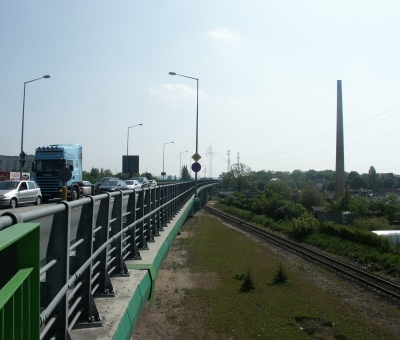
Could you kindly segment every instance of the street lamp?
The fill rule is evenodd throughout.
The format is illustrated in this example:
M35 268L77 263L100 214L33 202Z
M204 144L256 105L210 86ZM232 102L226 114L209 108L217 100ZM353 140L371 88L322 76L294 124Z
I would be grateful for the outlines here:
M182 180L182 170L181 161L181 157L182 153L185 153L189 151L183 151L181 152L180 153L180 171L179 169L181 176L180 175L181 178Z
M138 124L136 125L130 126L128 127L127 140L127 166L128 178L127 178L128 180L130 176L129 169L129 154L128 150L129 142L129 129L134 127L144 125L142 124Z
M169 75L175 76L175 75L184 77L196 80L197 82L197 99L196 118L196 154L198 154L198 101L199 83L199 79L197 78L187 76L175 73L176 72L169 72ZM197 197L198 180L197 179L197 172L195 172L195 197Z
M45 75L45 76L35 79L25 82L24 83L23 105L22 122L21 144L20 161L20 180L22 180L22 171L26 154L23 151L23 147L24 127L24 116L25 100L26 84L31 82L39 80L45 78L52 78L48 75Z
M164 159L165 145L167 144L174 143L173 141L171 142L164 143L163 148L163 173L162 171L163 181L164 179L165 174L164 167Z

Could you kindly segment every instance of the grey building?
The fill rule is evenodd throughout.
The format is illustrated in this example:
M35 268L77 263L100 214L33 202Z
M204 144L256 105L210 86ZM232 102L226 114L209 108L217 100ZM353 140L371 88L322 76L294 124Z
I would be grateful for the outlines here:
M0 155L0 171L2 172L6 172L11 171L9 172L15 171L19 171L20 167L19 156L10 156ZM29 171L32 167L32 163L34 162L34 155L27 155L25 159L26 161L24 168L29 169Z

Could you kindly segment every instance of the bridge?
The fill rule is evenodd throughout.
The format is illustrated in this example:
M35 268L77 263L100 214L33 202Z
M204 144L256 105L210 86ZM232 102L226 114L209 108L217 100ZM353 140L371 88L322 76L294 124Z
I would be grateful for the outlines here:
M200 181L196 193L194 182L161 185L157 187L137 190L122 191L87 197L72 202L62 201L57 204L24 211L13 210L3 213L0 218L0 339L130 339L140 313L148 301L152 306L157 275L175 237L184 223L211 198L212 188L218 181Z

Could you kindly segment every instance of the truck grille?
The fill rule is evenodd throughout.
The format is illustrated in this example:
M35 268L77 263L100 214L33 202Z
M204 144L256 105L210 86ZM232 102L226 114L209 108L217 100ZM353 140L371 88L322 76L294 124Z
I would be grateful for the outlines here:
M47 177L38 176L36 179L36 181L41 189L42 193L58 193L59 191L59 179L56 177Z

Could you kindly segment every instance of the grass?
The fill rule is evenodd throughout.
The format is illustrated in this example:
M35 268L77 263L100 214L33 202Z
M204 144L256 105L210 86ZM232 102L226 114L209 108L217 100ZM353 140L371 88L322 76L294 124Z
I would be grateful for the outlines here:
M188 252L187 266L194 273L218 273L221 284L213 289L186 289L183 303L186 308L199 311L199 316L203 321L205 328L211 330L222 339L232 338L237 339L309 339L384 339L394 338L383 326L365 319L362 313L304 279L302 275L286 266L281 257L269 251L268 248L253 242L242 234L222 224L216 219L206 215L197 214L184 225L182 230L190 231L191 237L187 238L177 239ZM287 285L267 285L275 277L280 264L284 265L285 271L290 280ZM237 279L238 273L251 273L254 289L243 292L241 288L243 281Z

